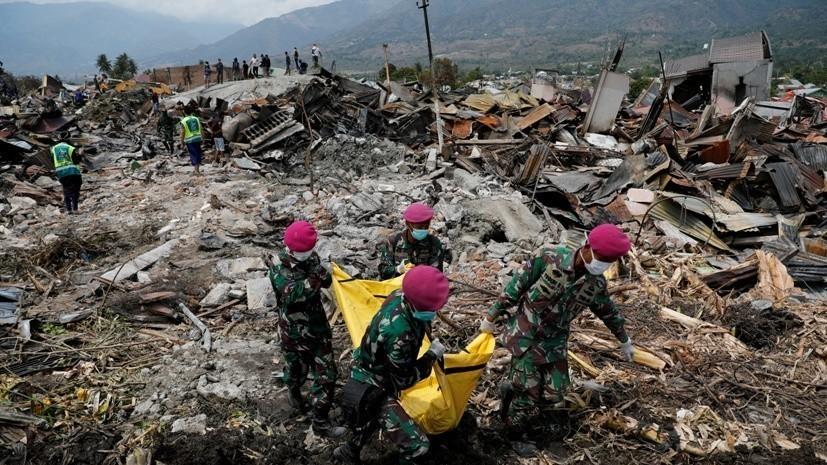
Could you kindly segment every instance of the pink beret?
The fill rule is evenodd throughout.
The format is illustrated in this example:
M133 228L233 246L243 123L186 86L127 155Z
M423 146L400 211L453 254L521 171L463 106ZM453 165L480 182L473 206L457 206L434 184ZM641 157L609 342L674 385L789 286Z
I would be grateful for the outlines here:
M406 299L417 311L437 311L443 307L448 300L449 292L449 282L442 272L432 266L420 265L408 271L403 278L402 289Z
M404 219L410 223L423 223L432 220L434 213L433 209L425 204L416 203L411 205L404 211Z
M589 234L588 239L588 243L596 253L605 258L615 260L626 255L631 248L630 240L620 228L611 224L603 224L593 229Z
M284 237L284 244L293 252L307 252L315 247L317 240L317 233L313 225L305 221L298 221L293 223L285 230Z

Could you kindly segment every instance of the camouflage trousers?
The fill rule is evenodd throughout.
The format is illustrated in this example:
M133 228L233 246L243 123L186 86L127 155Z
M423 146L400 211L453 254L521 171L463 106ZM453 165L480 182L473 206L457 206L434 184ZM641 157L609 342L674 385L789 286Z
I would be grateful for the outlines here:
M352 436L349 441L350 448L359 452L376 431L380 429L383 435L396 445L399 450L399 465L413 465L417 458L424 456L429 451L430 442L427 436L414 422L405 411L397 399L390 396L383 396L376 400L379 404L377 414L361 425L351 425Z
M523 421L536 414L544 407L561 401L570 382L567 358L549 361L544 360L539 364L536 356L530 352L526 352L519 357L512 358L508 378L512 385L514 396L509 409L509 417L512 423Z
M284 355L286 366L283 379L286 385L291 388L299 388L304 385L309 374L312 381L310 392L310 401L315 412L326 416L331 408L337 372L330 338L326 338L310 342L306 342L299 345L291 344L282 344L282 350Z

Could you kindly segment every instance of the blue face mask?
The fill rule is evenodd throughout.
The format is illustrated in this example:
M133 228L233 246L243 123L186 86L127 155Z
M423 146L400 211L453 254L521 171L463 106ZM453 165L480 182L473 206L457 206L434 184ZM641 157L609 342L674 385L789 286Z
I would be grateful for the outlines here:
M434 320L436 316L436 312L426 311L413 311L413 317L418 320L426 322L430 322Z
M416 240L419 241L424 240L428 235L429 231L426 229L413 229L411 232L412 237Z

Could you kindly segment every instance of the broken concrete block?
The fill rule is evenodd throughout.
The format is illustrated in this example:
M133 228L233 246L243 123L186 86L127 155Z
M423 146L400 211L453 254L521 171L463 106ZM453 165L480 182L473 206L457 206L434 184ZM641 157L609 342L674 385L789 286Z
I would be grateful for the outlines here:
M203 396L207 397L212 395L224 400L243 400L244 394L238 385L228 382L219 382L211 383L208 379L206 375L202 375L199 380L198 384L196 388L197 392Z
M438 153L436 147L429 150L426 162L426 171L429 172L436 170L437 166L437 157Z
M502 258L513 252L515 250L515 246L510 243L504 243L492 242L487 245L486 248L491 256L499 258Z
M539 240L543 229L543 224L525 205L518 201L507 199L488 200L475 200L464 203L466 209L472 210L482 217L491 219L498 222L502 227L503 232L509 242L524 242L532 244Z
M206 414L200 414L194 417L179 418L172 423L172 433L178 433L195 434L202 435L206 434L207 418Z
M259 257L241 257L243 258L231 259L227 259L219 261L216 266L219 273L223 276L229 278L242 277L247 275L247 273L257 271L264 271L267 269L263 260Z
M302 194L302 198L307 202L308 202L312 201L315 197L315 195L310 191L304 191Z
M230 289L231 291L231 285L227 283L219 283L211 289L209 293L200 302L200 306L205 307L217 306L224 303L228 300Z
M12 197L7 200L12 208L9 214L12 214L19 211L31 210L37 206L37 201L31 198L27 197Z
M464 190L474 193L481 184L482 180L480 177L465 170L460 168L454 169L454 180L457 186Z
M137 281L141 284L148 284L152 282L150 275L148 272L141 271L136 274Z
M381 197L372 196L362 192L359 192L351 197L351 203L361 210L367 212L379 210L383 208L383 203Z
M270 279L265 277L256 279L248 280L246 284L247 304L248 310L253 311L267 309L277 304L276 297L273 291Z
M648 189L644 189L632 188L627 191L627 199L630 201L640 203L650 203L654 202L655 198L655 193Z
M60 187L60 183L50 177L46 176L41 176L36 180L34 184L41 187L48 189Z
M246 296L246 291L242 289L233 289L229 291L228 296L231 299L240 299Z
M233 237L242 237L254 235L258 233L258 227L253 221L247 220L242 219L235 222L232 227L227 233L229 235Z
M261 170L261 166L257 163L247 158L240 157L238 158L233 158L232 161L238 168L243 169L257 171Z

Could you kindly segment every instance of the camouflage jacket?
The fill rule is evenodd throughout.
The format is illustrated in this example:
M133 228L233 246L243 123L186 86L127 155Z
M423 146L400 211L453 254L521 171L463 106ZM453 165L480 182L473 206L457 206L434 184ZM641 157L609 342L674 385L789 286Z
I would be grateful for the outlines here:
M332 337L330 327L322 304L320 290L309 286L308 278L317 277L322 287L327 288L332 284L332 276L321 264L319 256L315 253L305 262L294 261L284 249L279 253L280 263L270 269L268 275L277 298L279 319L278 324L282 347L296 349L304 348L318 340Z
M424 240L409 243L405 231L395 234L388 238L379 248L380 256L379 273L381 279L385 280L400 276L396 269L403 259L407 259L412 265L429 265L443 271L444 249L440 240L434 236L429 234Z
M607 285L604 277L588 274L578 275L573 269L576 249L561 246L551 250L544 250L537 256L524 264L523 268L515 274L497 301L487 312L494 320L507 313L507 309L519 303L520 310L508 318L506 331L503 336L504 346L516 356L531 352L537 363L547 363L566 358L566 349L570 323L587 307L596 314L620 341L627 341L623 318L607 293Z
M395 291L385 301L380 309L371 321L358 348L354 351L353 358L352 379L381 388L393 396L397 396L402 391L412 386L429 375L436 358L429 352L417 359L429 323L415 319L411 308L404 300L401 291Z
M157 124L157 128L159 135L166 139L172 138L175 130L177 123L174 118L170 117L165 111L161 111L159 117Z

